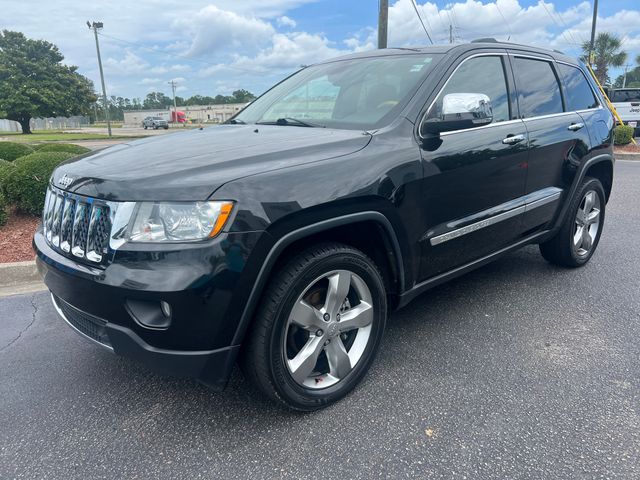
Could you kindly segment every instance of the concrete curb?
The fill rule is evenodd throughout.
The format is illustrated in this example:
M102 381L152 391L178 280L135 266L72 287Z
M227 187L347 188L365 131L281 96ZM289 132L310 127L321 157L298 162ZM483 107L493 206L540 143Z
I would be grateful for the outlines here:
M26 261L22 262L6 263L0 265L0 297L5 296L38 291L46 289L38 271L36 266L35 261Z
M614 150L614 157L618 160L625 160L640 161L640 153L620 152L615 152Z

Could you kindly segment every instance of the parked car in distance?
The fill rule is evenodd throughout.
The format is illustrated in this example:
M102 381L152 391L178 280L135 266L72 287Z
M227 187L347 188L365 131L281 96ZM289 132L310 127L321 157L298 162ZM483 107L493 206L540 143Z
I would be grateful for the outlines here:
M168 129L169 127L167 120L159 117L153 117L149 116L144 119L142 124L144 129L151 128L156 129L161 128Z
M634 136L640 136L640 88L616 88L610 90L609 96L611 102L625 124L634 128Z
M100 346L160 371L193 377L214 388L223 389L237 360L251 383L270 398L290 408L307 411L321 408L344 397L364 378L380 348L387 316L426 290L529 244L539 244L543 258L570 269L587 263L598 247L613 182L613 116L582 63L555 51L485 40L479 43L357 53L304 68L266 92L223 126L183 133L179 142L169 135L120 145L62 164L52 174L41 226L34 237L37 262L58 313L71 327Z

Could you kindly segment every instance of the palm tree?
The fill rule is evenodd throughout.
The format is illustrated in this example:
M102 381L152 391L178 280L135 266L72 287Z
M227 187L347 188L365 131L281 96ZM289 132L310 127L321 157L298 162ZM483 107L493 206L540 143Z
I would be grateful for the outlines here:
M603 84L609 80L608 69L610 66L619 67L623 65L627 58L627 53L621 50L622 44L621 40L613 34L606 32L602 32L597 35L595 42L593 51L594 55L594 60L592 64L595 68L595 74L601 84ZM588 59L590 47L590 42L583 42L582 48L585 55L583 59Z

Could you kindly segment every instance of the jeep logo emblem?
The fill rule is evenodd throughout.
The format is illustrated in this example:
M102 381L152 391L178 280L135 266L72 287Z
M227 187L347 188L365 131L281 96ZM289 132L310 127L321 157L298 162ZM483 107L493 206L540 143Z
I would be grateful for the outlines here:
M64 174L58 181L59 186L63 187L64 188L68 187L74 180L73 177L71 177L66 174Z

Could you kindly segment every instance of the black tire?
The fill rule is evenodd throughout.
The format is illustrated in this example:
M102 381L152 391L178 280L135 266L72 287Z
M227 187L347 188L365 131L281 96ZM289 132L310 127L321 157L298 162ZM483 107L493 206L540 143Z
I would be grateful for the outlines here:
M601 236L605 220L606 200L604 189L600 181L595 178L586 177L571 200L565 219L560 229L554 237L539 245L542 256L550 263L570 268L580 267L586 264L595 252ZM591 242L589 248L585 250L575 245L574 240L578 226L577 221L578 210L583 204L586 194L591 191L596 193L599 203L599 223L595 237Z
M162 127L166 130L170 127L167 126Z
M143 128L146 130L148 127L145 125L143 125Z
M387 302L383 279L374 262L360 251L348 246L336 243L329 243L315 246L302 251L276 272L270 281L246 338L240 361L241 367L247 379L268 397L289 408L301 411L312 411L325 407L347 395L364 377L375 358L385 327L387 312ZM289 322L290 313L302 294L314 285L314 281L323 275L335 275L335 270L347 270L364 282L369 291L373 313L371 326L359 360L341 380L327 387L305 387L295 380L287 364L289 334L291 326ZM353 293L354 284L350 282L348 299ZM332 340L340 340L340 345L344 346L340 335ZM326 354L328 341L321 349ZM307 343L313 334L302 332L308 336ZM314 363L315 373L320 363ZM308 377L307 381L313 378L317 383L318 377ZM340 310L345 318L345 311Z

